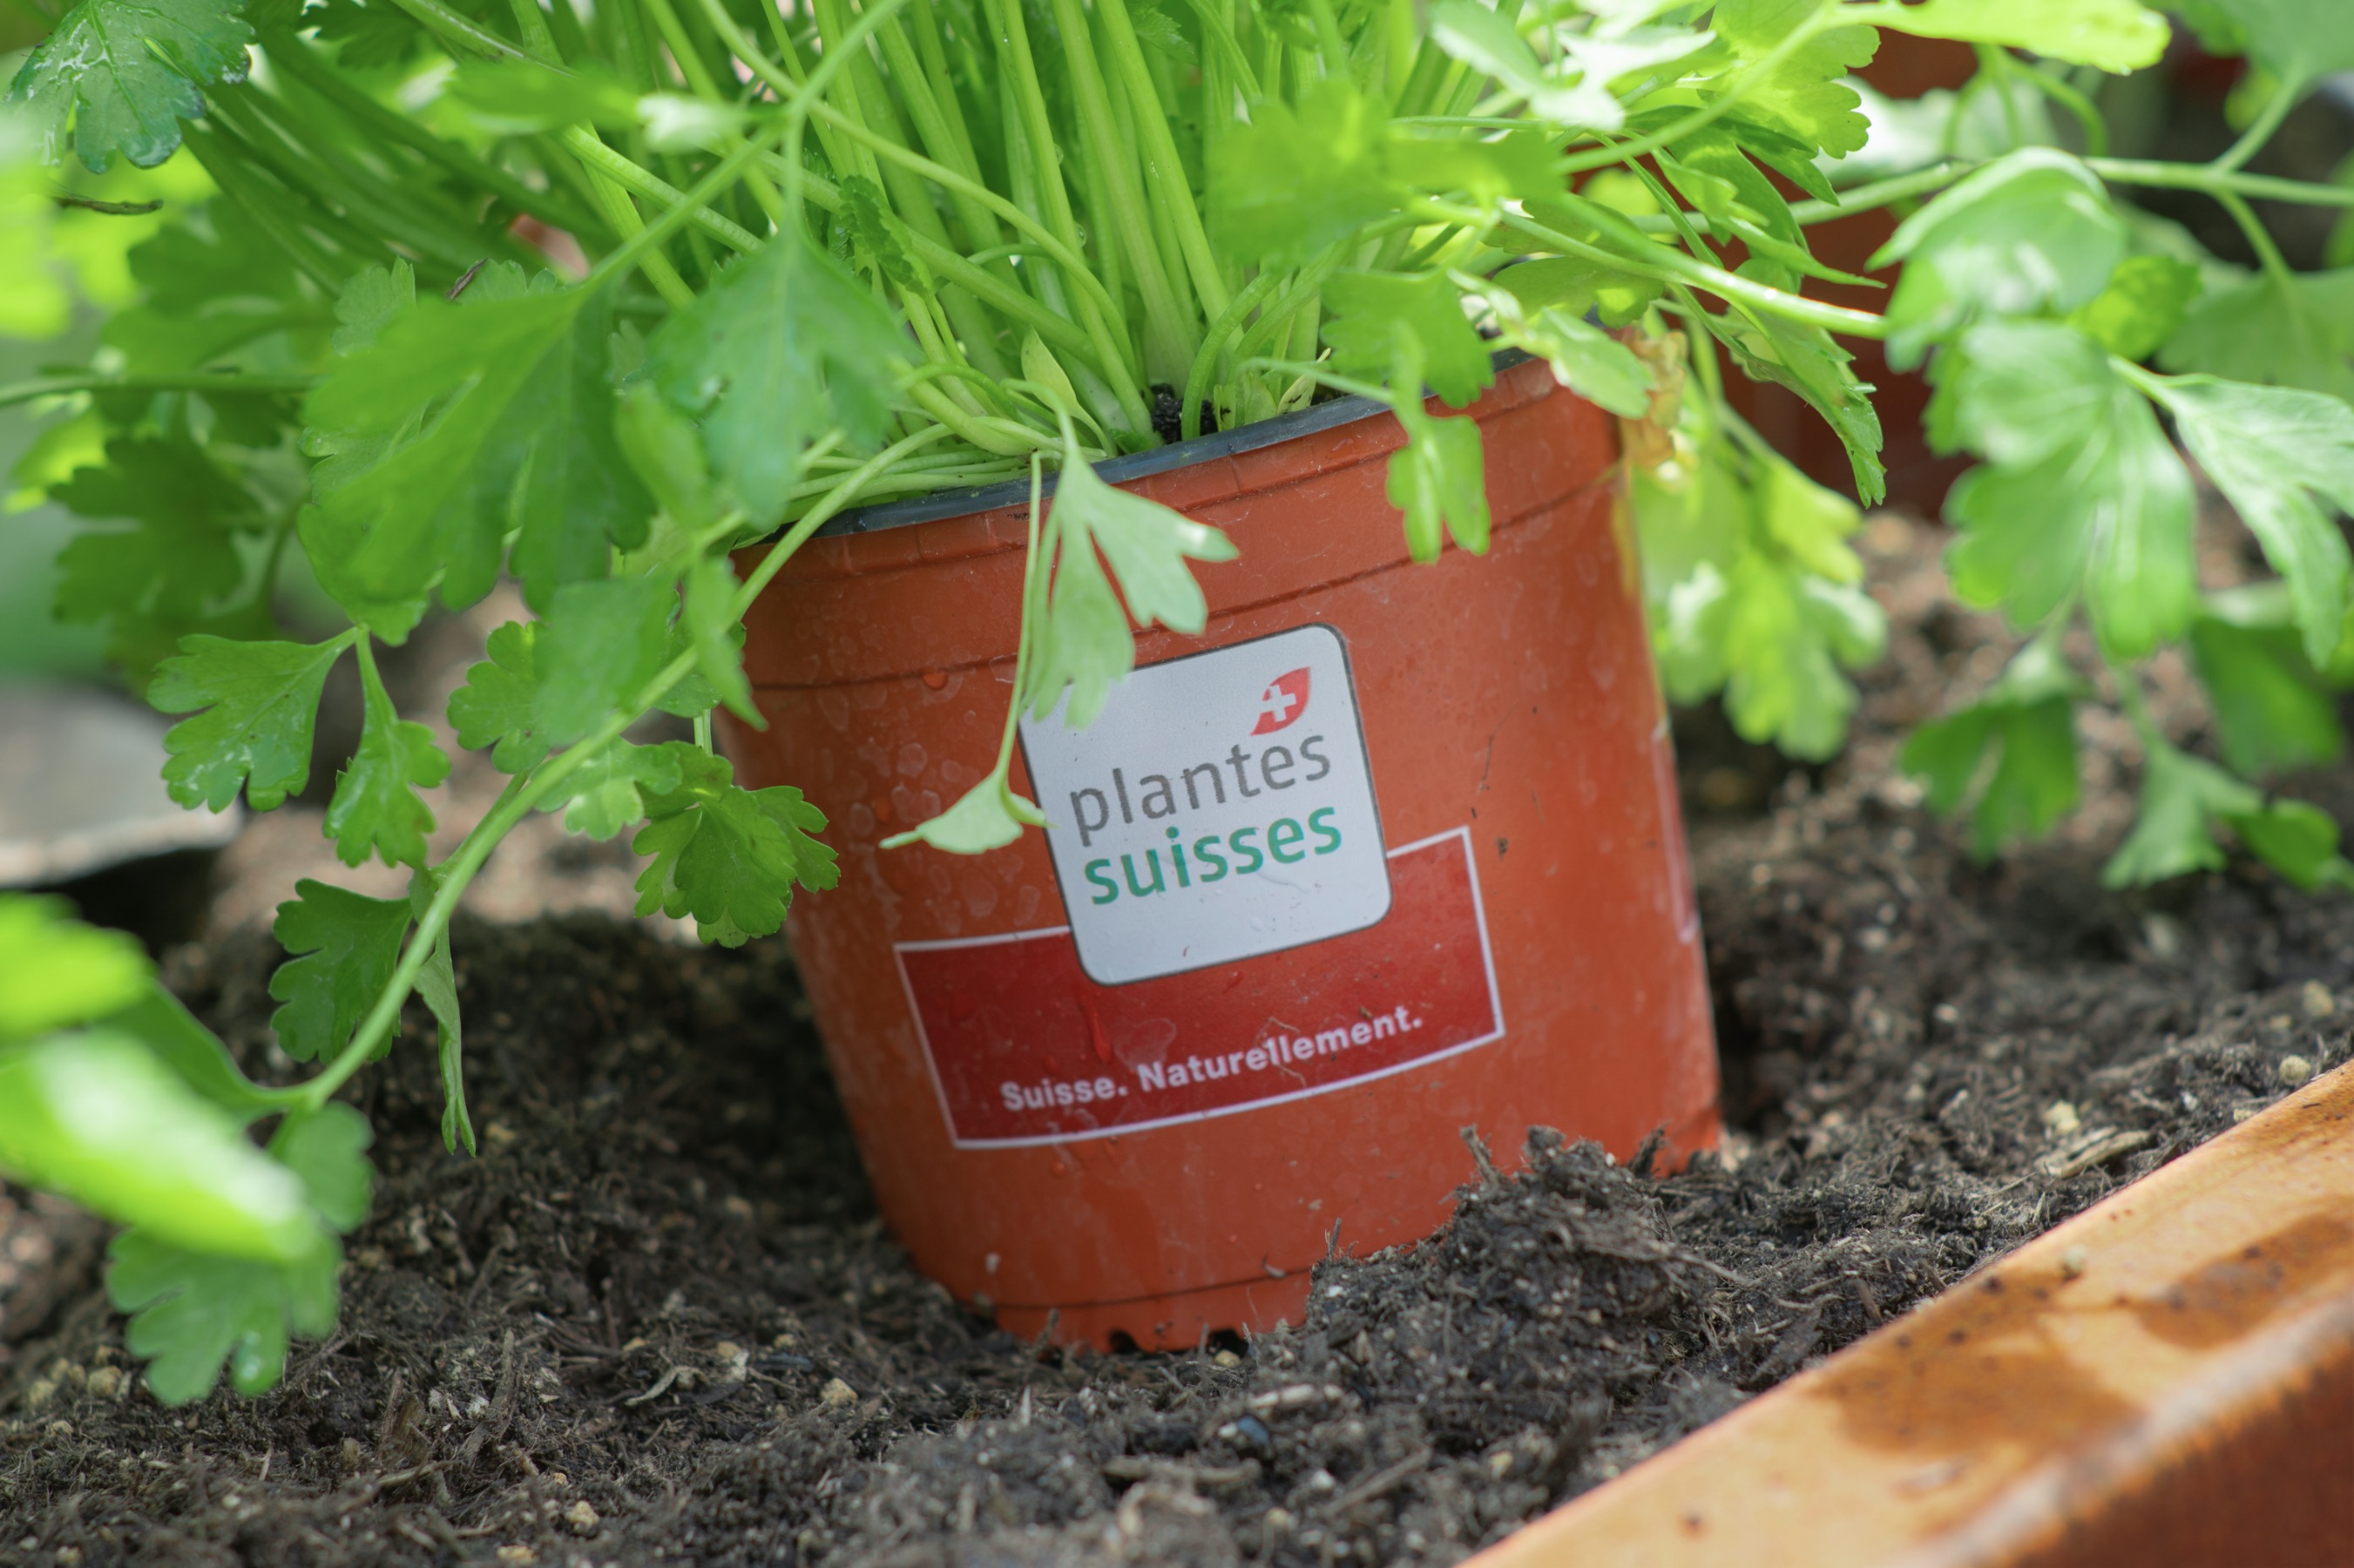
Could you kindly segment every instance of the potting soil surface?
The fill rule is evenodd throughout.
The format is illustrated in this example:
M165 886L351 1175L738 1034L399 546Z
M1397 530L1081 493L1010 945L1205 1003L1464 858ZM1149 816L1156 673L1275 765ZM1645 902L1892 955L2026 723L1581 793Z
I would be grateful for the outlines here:
M2131 734L2087 717L2084 810L2062 835L1982 867L1892 767L1894 736L2000 669L1999 631L1941 605L1935 531L1882 517L1865 535L1876 589L1894 620L1891 659L1868 676L1855 748L1828 771L1791 773L1702 715L1683 725L1684 772L1734 1130L1723 1153L1672 1175L1524 1127L1479 1128L1454 1220L1426 1245L1321 1265L1305 1324L1171 1354L1058 1352L1015 1340L915 1273L878 1221L780 946L706 951L593 912L461 927L457 939L481 1159L446 1154L423 1020L361 1085L382 1174L373 1215L352 1243L341 1326L328 1342L299 1345L280 1392L166 1411L140 1388L100 1286L100 1231L67 1210L0 1192L0 1558L15 1563L1447 1563L1627 1467L2259 1107L2346 1054L2354 900L2300 895L2245 863L2130 896L2103 891L2098 872L2130 815ZM267 1065L270 943L249 927L175 953L171 978L251 1063ZM2154 694L2176 732L2198 742L2202 720L2163 666ZM2294 781L2342 819L2354 815L2354 771ZM2203 547L2211 581L2243 570L2243 541L2215 526Z

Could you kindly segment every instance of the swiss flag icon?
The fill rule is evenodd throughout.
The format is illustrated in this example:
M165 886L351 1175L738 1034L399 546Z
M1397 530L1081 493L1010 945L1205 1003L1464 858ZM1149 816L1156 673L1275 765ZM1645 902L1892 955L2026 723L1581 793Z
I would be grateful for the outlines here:
M1259 715L1251 734L1257 736L1281 730L1296 721L1305 711L1310 699L1310 669L1302 667L1278 676L1266 687L1259 703Z

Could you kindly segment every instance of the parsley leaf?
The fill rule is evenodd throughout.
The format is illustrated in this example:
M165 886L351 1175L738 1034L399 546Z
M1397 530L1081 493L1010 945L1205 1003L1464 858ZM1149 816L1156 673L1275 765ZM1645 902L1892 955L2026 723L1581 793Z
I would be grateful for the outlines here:
M1826 758L1841 746L1857 699L1842 671L1876 660L1886 641L1884 613L1855 587L1862 568L1842 539L1861 525L1861 514L1846 499L1821 488L1779 459L1757 456L1757 480L1739 495L1744 526L1725 564L1702 557L1667 595L1664 621L1657 637L1662 679L1674 701L1690 704L1723 688L1728 717L1744 739L1773 742L1790 756Z
M1392 409L1407 433L1407 442L1390 457L1386 481L1386 498L1400 511L1411 558L1423 563L1437 559L1447 535L1473 555L1486 553L1492 522L1487 502L1482 442L1478 422L1467 416L1443 418L1430 415L1415 391L1405 390L1394 398Z
M1334 317L1323 329L1324 339L1333 349L1333 366L1343 373L1382 375L1391 372L1403 344L1417 355L1419 375L1409 385L1393 381L1394 391L1417 396L1425 383L1452 408L1464 408L1494 380L1490 353L1460 307L1458 288L1446 274L1406 275L1352 271L1334 276L1325 284L1324 298Z
M2147 254L2126 257L2115 269L2100 294L2071 313L2070 323L2119 358L2145 361L2180 329L2190 306L2200 294L2204 283L2197 267L2170 257Z
M975 854L1000 848L1021 838L1024 826L1046 827L1047 820L1034 803L1013 789L1005 768L1001 767L970 789L949 808L910 831L886 838L881 846L887 851L922 841L949 853Z
M215 0L80 0L27 57L10 90L10 99L25 102L61 132L70 122L74 149L90 171L104 173L119 153L139 167L153 167L169 158L181 143L178 121L205 114L201 86L243 82L249 69L246 48L254 32L238 14L239 5Z
M1640 418L1648 413L1654 379L1649 368L1630 349L1596 326L1556 305L1529 311L1512 287L1515 275L1530 268L1508 268L1496 283L1478 291L1492 310L1503 342L1550 363L1557 382L1621 418Z
M2203 295L2188 312L2182 324L2160 350L2158 363L2171 372L2208 372L2231 380L2297 387L2354 400L2354 267L2330 271L2297 274L2285 282L2262 271L2235 285Z
M1386 166L1388 123L1384 109L1344 80L1326 77L1310 85L1295 107L1272 97L1253 105L1251 122L1223 133L1211 147L1208 194L1214 229L1221 246L1240 261L1276 264L1301 260L1354 235L1363 226L1394 210L1401 195Z
M753 702L751 688L742 665L741 620L733 609L739 586L730 561L723 557L701 560L687 573L683 585L680 623L695 655L696 670L735 716L758 729L767 726Z
M1731 348L1747 376L1787 387L1814 408L1839 437L1849 457L1859 495L1867 505L1879 503L1886 495L1885 469L1879 456L1884 438L1867 387L1853 373L1850 355L1824 329L1793 323L1761 312L1706 317L1711 333Z
M537 731L538 713L537 643L542 623L508 621L493 630L486 641L487 659L470 667L465 683L451 693L447 714L460 746L471 750L492 747L492 762L502 773L517 774L531 768L548 755L552 743Z
M399 719L364 643L360 646L364 725L358 746L338 779L325 814L323 832L335 842L338 857L350 866L363 864L373 852L387 865L422 865L428 853L425 837L436 825L432 811L415 795L414 789L438 786L449 774L451 763L424 725Z
M1871 123L1860 111L1861 99L1845 80L1850 72L1871 62L1877 51L1878 34L1870 26L1839 26L1815 36L1770 69L1764 80L1748 85L1733 114L1764 123L1779 132L1837 158L1861 149L1871 134ZM1714 28L1747 61L1760 61L1797 26L1824 7L1811 0L1733 0L1715 8Z
M732 768L725 760L682 743L677 746L683 773L679 789L647 799L649 823L632 841L632 849L652 861L638 880L640 916L660 909L674 918L694 916L703 939L732 948L779 929L796 884L813 892L832 887L840 877L833 851L811 836L825 826L825 816L794 788L779 786L749 792L733 783Z
M642 576L570 584L557 592L534 645L534 667L538 674L535 732L553 745L566 745L581 738L637 694L660 670L669 655L669 620L677 597L669 583Z
M1906 263L1888 309L1890 362L1902 370L1917 365L1931 344L1944 341L1980 316L2073 311L2099 296L2126 250L2127 234L2099 180L2073 157L2048 149L2026 147L1978 170L1904 220L1870 264L1876 269L1900 260Z
M2281 90L2297 92L2328 73L2354 69L2354 13L2334 0L2185 0L2179 6L2213 54L2246 54L2281 81Z
M2354 560L2331 512L2354 512L2354 408L2335 397L2289 388L2256 387L2198 376L2150 382L2151 392L2173 414L2184 443L2262 544L2268 560L2286 582L2309 660L2327 664L2339 640Z
M470 1154L476 1152L476 1142L466 1103L463 1082L463 1033L449 928L446 922L439 928L427 960L419 971L414 991L436 1020L437 1051L445 1099L441 1126L445 1147L453 1153L461 1140ZM412 911L421 925L443 882L432 872L421 868L412 879L410 902Z
M205 634L187 638L181 654L162 663L147 693L151 705L166 713L203 710L168 730L164 742L170 758L163 771L172 798L183 806L225 810L243 787L249 805L260 811L274 809L307 785L316 712L327 673L352 640L348 633L318 644L234 641Z
M1976 797L1971 831L1972 853L1981 861L1990 858L2013 839L2041 833L2076 805L2079 791L2073 719L2073 705L2090 693L2048 639L2030 643L1978 704L1918 726L1900 753L1900 767L1925 780L1929 806L1941 814L1952 814Z
M146 990L151 967L137 942L124 934L84 925L70 918L62 900L0 893L0 1042L29 1038L68 1024L84 1022L115 1012L139 1000Z
M552 795L543 805L543 810L566 810L565 825L572 831L598 840L608 840L646 817L645 797L672 795L682 788L684 748L682 742L643 747L617 739L578 766L561 783L559 796Z
M1927 422L1932 442L1944 451L1964 446L1989 461L1964 475L1947 499L1946 516L1962 533L1947 556L1955 593L1967 604L2001 607L2020 625L2037 625L2082 591L2104 648L2112 657L2138 658L2184 630L2195 608L2194 499L2189 474L2141 394L2114 372L2097 345L2062 324L2033 322L1989 322L1974 328L1934 369L1937 388Z
M319 1238L298 1182L249 1141L235 1117L197 1095L139 1041L117 1030L102 1027L0 1050L0 1167L14 1178L59 1192L115 1221L136 1224L179 1245L243 1258L286 1260L306 1255Z
M312 1253L293 1262L280 1264L182 1250L141 1226L123 1233L111 1243L107 1280L109 1297L117 1308L132 1314L125 1334L126 1349L149 1361L146 1382L157 1399L167 1405L182 1405L210 1393L227 1361L232 1385L240 1393L259 1395L275 1385L282 1374L292 1332L321 1338L333 1331L338 1313L337 1275L342 1248L324 1236Z
M1047 515L1045 549L1055 567L1044 609L1034 629L1035 646L1023 695L1034 716L1044 717L1070 689L1064 721L1075 729L1086 727L1100 712L1110 687L1129 673L1135 657L1128 617L1143 628L1156 623L1197 635L1207 621L1206 599L1185 562L1232 560L1236 549L1220 530L1193 522L1169 507L1108 485L1087 464L1066 423L1064 463ZM1119 593L1115 596L1097 551L1117 577Z
M2212 819L2262 813L2261 792L2211 764L2187 754L2145 732L2143 773L2134 828L2103 869L2103 885L2113 888L2149 885L2194 871L2220 869L2226 861L2209 827Z
M2233 770L2249 778L2335 760L2344 750L2345 736L2333 697L2307 659L2294 628L2203 613L2190 628L2190 647L2196 669L2210 695L2219 749Z
M295 1061L329 1060L341 1051L394 973L409 923L410 906L407 899L375 899L307 878L296 883L296 899L279 906L272 934L292 958L271 975L269 993L282 1004L272 1012L271 1023L281 1048Z
M874 293L835 259L816 249L795 233L771 241L723 272L716 283L652 336L645 371L674 404L701 419L713 471L757 523L771 523L783 514L807 443L833 424L843 427L854 445L870 446L879 436L907 351L901 334Z
M375 1175L365 1153L374 1138L366 1118L351 1105L332 1101L315 1110L296 1110L286 1117L270 1141L270 1154L301 1181L307 1202L321 1222L337 1234L349 1234L366 1218Z
M1877 14L1885 26L1914 36L2023 49L2052 58L2122 74L2152 65L2161 58L2170 36L2165 18L2134 0L1922 0Z
M631 548L643 542L651 503L612 439L614 392L608 377L610 302L605 292L522 287L519 269L493 263L455 307L429 299L381 323L367 344L342 359L309 398L310 449L337 454L313 479L322 505L351 527L356 543L344 571L363 593L378 600L414 596L439 578L443 601L454 607L476 602L495 582L504 536L514 530L511 564L534 608L545 609L563 584L603 577L611 546Z

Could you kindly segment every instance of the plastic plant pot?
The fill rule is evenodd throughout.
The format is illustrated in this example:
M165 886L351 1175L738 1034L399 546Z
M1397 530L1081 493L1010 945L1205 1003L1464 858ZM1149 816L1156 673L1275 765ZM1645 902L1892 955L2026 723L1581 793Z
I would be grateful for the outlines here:
M1200 638L1156 630L1138 639L1139 668L1088 729L1025 721L1015 777L1054 825L976 858L877 845L958 799L991 760L1012 689L1027 516L1027 485L868 511L816 537L753 610L746 653L767 729L724 736L746 784L796 783L829 813L842 885L796 903L790 935L883 1215L922 1269L1020 1334L1163 1348L1300 1315L1311 1266L1334 1247L1366 1251L1430 1234L1472 1169L1460 1136L1474 1128L1505 1149L1539 1123L1629 1154L1656 1128L1672 1162L1718 1137L1712 1019L1664 709L1652 673L1610 417L1522 361L1478 404L1495 525L1491 554L1410 562L1384 479L1403 431L1384 408L1351 399L1100 467L1103 477L1227 531L1240 558L1199 569L1211 616Z

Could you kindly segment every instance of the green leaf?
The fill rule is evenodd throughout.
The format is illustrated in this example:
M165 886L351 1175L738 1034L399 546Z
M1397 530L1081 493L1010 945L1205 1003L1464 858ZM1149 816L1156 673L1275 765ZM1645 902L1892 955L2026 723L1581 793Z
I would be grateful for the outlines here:
M615 434L624 454L665 515L680 528L699 533L716 522L720 513L697 427L666 401L652 382L640 378L624 386L616 417Z
M242 787L254 810L272 810L307 785L316 711L327 673L352 641L348 633L318 644L235 641L202 634L185 640L183 653L162 663L148 691L149 703L166 713L203 710L172 727L164 739L169 758L163 773L172 798L183 806L226 810Z
M438 1056L445 1099L441 1128L445 1147L453 1153L461 1140L471 1155L478 1150L466 1101L463 1082L463 1030L448 924L444 922L437 932L429 958L419 972L414 991L436 1020ZM421 926L441 887L441 879L422 869L411 881L410 909Z
M171 156L182 141L178 122L206 112L200 87L245 81L251 29L237 13L241 7L217 0L83 0L68 12L26 60L11 89L10 99L27 103L62 133L69 122L74 149L90 170L103 173L119 154L139 167L154 167Z
M2112 354L2135 362L2147 359L2179 331L2190 306L2200 294L2204 283L2197 267L2172 258L2146 253L2120 260L2101 293L2072 313L2070 323Z
M470 750L491 747L493 763L502 773L517 774L531 768L548 755L552 745L538 730L539 678L537 673L537 643L543 623L507 621L491 631L486 643L487 659L470 667L465 683L451 694L447 715L460 746Z
M1978 704L1918 726L1899 755L1902 768L1924 779L1932 810L1950 815L1976 797L1971 832L1973 854L1988 860L2013 840L2039 835L2073 808L2079 797L2073 719L2074 704L2089 692L2047 639L2030 643Z
M2323 886L2354 891L2354 867L2338 852L2340 833L2337 821L2327 812L2306 801L2276 797L2267 801L2261 811L2225 813L2221 819L2234 830L2249 851L2298 888L2308 892Z
M364 1154L374 1139L367 1119L351 1105L331 1101L314 1110L298 1109L287 1115L270 1140L270 1154L301 1181L307 1202L321 1222L339 1234L356 1229L367 1214L375 1171Z
M751 688L743 668L739 616L734 610L739 585L729 560L722 557L703 559L688 571L683 585L681 621L695 656L696 669L735 716L758 729L767 726L754 704Z
M669 652L669 620L677 597L669 584L652 577L633 577L568 585L557 593L535 640L535 666L539 674L535 732L554 745L567 745L584 736L629 702L662 669Z
M732 266L689 308L666 322L649 342L647 373L674 404L701 420L713 471L758 524L774 522L785 510L808 441L838 424L860 448L878 440L907 349L900 331L876 297L839 262L795 236L775 240Z
M1604 327L1625 326L1638 320L1663 292L1664 285L1656 280L1616 271L1573 259L1547 258L1515 264L1496 274L1492 285L1511 293L1525 315L1554 312L1581 321L1590 312L1597 314ZM1564 227L1554 212L1542 214L1549 227Z
M2050 149L2026 147L1978 170L1904 220L1870 264L1876 269L1898 260L1907 262L1888 309L1890 362L1902 370L1918 364L1930 344L1945 341L1979 317L2072 312L2099 296L2126 249L2127 233L2099 180L2073 157Z
M29 1038L66 1025L90 1022L136 1002L147 991L151 966L136 940L122 933L85 925L70 917L69 906L58 899L0 892L0 1043Z
M1874 13L1883 26L1914 36L2023 49L2052 58L2123 75L2158 63L2168 43L2169 28L2162 16L2134 0L1922 0Z
M281 1103L276 1095L253 1084L239 1069L218 1037L198 1021L158 980L150 980L141 999L106 1017L106 1025L136 1038L198 1095L247 1123Z
M1814 408L1840 439L1849 457L1859 494L1866 505L1876 504L1886 497L1885 469L1880 458L1883 435L1867 387L1853 374L1850 356L1824 329L1792 323L1763 312L1707 317L1710 331L1731 349L1744 373L1754 379L1788 387Z
M2206 293L2189 310L2182 325L2161 348L2158 363L2171 372L2207 372L2230 380L2279 385L2354 399L2354 267L2331 271L2296 274L2285 282L2261 271L2237 285Z
M1862 149L1871 134L1871 123L1860 111L1861 99L1845 80L1851 72L1870 63L1878 50L1878 35L1872 26L1836 26L1815 36L1768 70L1762 80L1743 79L1744 92L1732 114L1742 119L1761 122L1781 134L1837 158ZM1738 0L1715 8L1714 28L1748 62L1762 61L1795 27L1824 8L1813 0ZM1705 96L1717 96L1736 78L1729 71L1701 89Z
M1271 98L1251 105L1251 122L1223 132L1210 146L1208 189L1213 230L1222 249L1244 264L1300 262L1395 209L1404 194L1390 175L1387 160L1388 121L1385 108L1341 79L1327 77L1310 84L1295 107Z
M682 786L684 758L690 747L676 742L643 747L617 739L578 766L543 804L543 810L564 810L567 828L599 841L610 839L647 817L646 798L673 795Z
M795 884L814 892L832 887L840 876L833 852L811 836L826 824L823 814L790 786L748 791L732 783L732 769L725 760L680 743L683 780L677 789L647 800L650 822L632 841L632 848L652 862L638 879L640 916L660 909L674 918L694 916L703 939L731 947L779 930Z
M165 1405L182 1405L209 1394L226 1361L233 1387L249 1396L266 1393L281 1378L292 1333L320 1338L333 1331L338 1313L336 1277L342 1251L329 1237L300 1261L281 1264L214 1255L176 1248L143 1227L119 1234L110 1248L108 1295L117 1308L132 1314L125 1334L126 1349L148 1361L148 1388Z
M2200 466L2232 503L2288 587L2307 656L2316 665L2327 664L2338 642L2354 560L2331 513L2354 511L2354 410L2337 398L2306 391L2241 385L2202 376L2152 382L2151 391L2175 418L2182 440Z
M2344 751L2345 736L2333 697L2308 660L2296 630L2288 626L2242 625L2212 615L2202 615L2190 625L2190 643L2195 667L2210 695L2220 750L2232 769L2248 778L2333 761Z
M1475 556L1489 548L1491 520L1487 501L1482 442L1479 424L1469 417L1432 417L1409 389L1392 407L1407 433L1407 442L1391 456L1387 471L1386 496L1401 514L1411 558L1423 563L1437 559L1447 536Z
M104 466L80 468L50 493L73 512L90 518L135 518L135 529L84 531L59 552L56 609L61 620L106 621L112 655L139 673L164 656L186 633L230 630L217 612L243 584L248 573L236 535L261 525L264 520L247 489L191 440L143 437L119 438L107 443ZM267 627L267 610L253 606L243 621Z
M894 215L880 186L861 175L851 175L841 181L842 215L865 266L878 282L886 281L905 288L929 291L934 286L928 270L910 256L907 229Z
M355 573L350 566L366 542L366 523L348 513L331 511L314 504L303 506L298 515L297 535L318 588L359 627L389 644L401 644L422 620L429 604L426 586L379 593L375 583Z
M1620 418L1639 418L1648 415L1655 378L1648 366L1623 344L1588 322L1560 308L1548 308L1531 314L1521 310L1517 297L1505 289L1488 290L1487 296L1495 306L1502 341L1549 363L1558 383Z
M1967 604L2002 607L2019 626L2038 625L2082 592L2105 651L2117 659L2137 658L2182 631L2196 608L2192 489L2189 475L2141 394L2114 373L2097 345L2057 323L1984 323L1936 366L1937 393L1927 421L1933 442L1944 450L1961 445L1990 460L1965 475L1947 498L1946 517L1962 534L1947 556L1955 593Z
M2211 834L2210 822L2221 817L2262 814L2261 793L2213 766L2145 734L2145 760L2135 827L2103 870L2103 884L2112 888L2148 885L2194 871L2221 869L2226 858Z
M336 854L345 864L359 866L374 853L387 865L422 865L428 853L425 835L432 832L436 820L414 789L437 786L447 778L451 764L424 725L399 719L371 659L362 651L363 729L358 746L338 779L325 814L323 832L336 842Z
M1066 424L1064 461L1047 516L1045 548L1055 567L1044 615L1034 628L1035 648L1023 694L1033 715L1043 718L1070 688L1065 720L1073 728L1086 727L1100 711L1109 689L1134 667L1129 615L1140 628L1157 623L1193 636L1207 623L1206 600L1186 561L1225 561L1237 553L1225 535L1157 503L1108 485L1087 462ZM1117 598L1101 563L1108 561L1119 587Z
M637 128L639 97L592 59L559 70L534 60L466 60L462 61L445 90L450 98L472 111L469 118L484 132L498 135L517 135L586 123L625 132Z
M382 323L366 346L341 360L308 401L311 450L334 456L313 478L322 505L349 528L355 546L343 570L363 594L378 600L400 600L438 581L443 601L456 608L478 600L495 582L504 536L514 532L510 564L534 608L544 609L564 584L604 577L611 547L642 544L652 503L612 439L614 395L609 377L611 300L607 293L522 287L519 270L501 262L485 270L457 306L429 299Z
M356 273L346 282L333 309L338 325L329 339L334 353L348 356L372 344L380 330L417 303L413 268L406 259L396 260L390 268L370 267Z
M2190 0L2179 5L2214 54L2245 53L2282 83L2280 90L2296 92L2331 72L2354 69L2354 14L2334 0Z
M1884 639L1884 620L1872 601L1852 590L1810 577L1789 563L1755 549L1742 554L1728 573L1705 564L1670 595L1668 624L1662 635L1662 675L1676 701L1691 703L1722 686L1727 715L1744 739L1771 743L1791 756L1816 760L1834 755L1843 743L1856 701L1855 690L1840 671L1875 660Z
M376 899L305 878L296 883L296 899L279 906L272 934L292 958L272 973L269 993L281 1003L270 1022L281 1049L295 1061L330 1060L342 1050L394 974L409 922L411 909L406 899ZM373 1054L379 1058L389 1046L389 1037Z
M143 1045L125 1033L101 1027L0 1050L0 1168L16 1179L62 1194L116 1222L141 1225L176 1245L237 1257L286 1260L306 1255L321 1239L298 1182L247 1139L234 1117L197 1095Z
M881 847L888 851L921 842L951 854L979 854L1011 844L1020 838L1025 825L1045 827L1048 821L1034 802L1013 789L1002 768L970 789L949 809L913 830L885 839Z
M1324 286L1324 301L1335 315L1323 328L1324 340L1333 348L1333 366L1346 375L1390 375L1404 342L1418 358L1419 379L1452 408L1465 408L1494 380L1489 351L1462 311L1458 286L1444 273L1413 275L1348 271L1332 277ZM1395 392L1413 397L1421 387L1394 385Z

